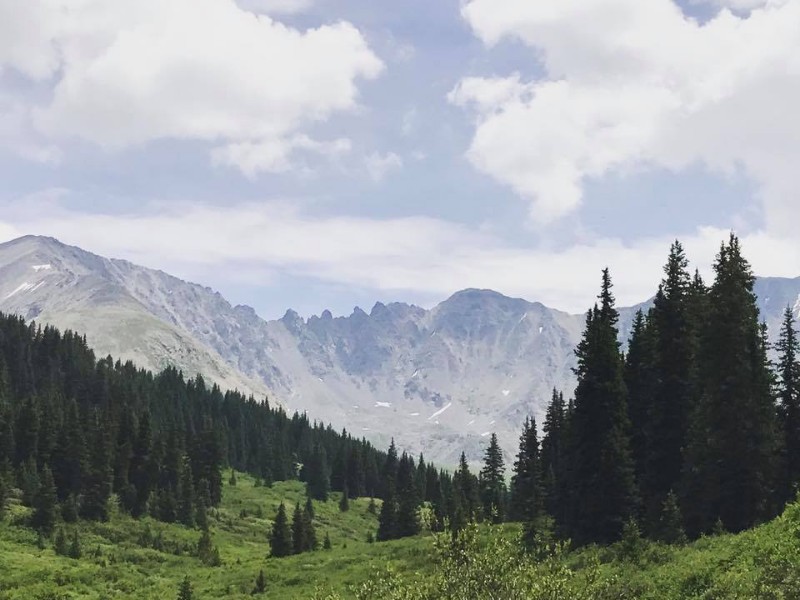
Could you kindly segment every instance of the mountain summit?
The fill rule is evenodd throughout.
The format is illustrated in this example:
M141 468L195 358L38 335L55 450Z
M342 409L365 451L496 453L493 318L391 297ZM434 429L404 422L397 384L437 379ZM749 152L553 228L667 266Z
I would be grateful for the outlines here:
M135 361L140 366L156 370L172 364L190 376L198 373L222 386L262 396L267 394L291 410L306 411L313 417L386 445L392 436L405 449L444 464L454 464L462 448L476 460L490 432L496 432L509 455L514 450L521 422L531 413L540 418L553 386L571 393L573 385L574 348L580 337L584 318L488 290L461 290L430 310L402 303L376 303L368 313L357 307L349 317L333 317L329 311L306 319L289 309L280 320L264 321L248 306L233 306L213 290L125 261L104 258L49 238L29 236L0 245L0 310L83 332L97 352ZM774 332L787 302L800 314L800 279L760 279L757 286L763 315ZM622 331L632 316L634 309L622 309Z

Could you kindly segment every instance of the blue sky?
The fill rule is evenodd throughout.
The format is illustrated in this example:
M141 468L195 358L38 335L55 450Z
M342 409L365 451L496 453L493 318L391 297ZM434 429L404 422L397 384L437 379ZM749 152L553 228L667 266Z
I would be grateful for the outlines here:
M0 0L0 239L31 233L51 235L101 254L133 260L218 289L232 302L253 305L265 318L279 317L288 306L307 316L329 308L337 315L381 301L403 300L429 306L463 287L487 287L576 312L591 304L601 267L612 267L620 301L634 303L653 292L671 239L681 237L696 265L707 273L716 248L731 228L740 233L757 272L767 275L800 276L798 177L800 123L793 114L800 101L800 0L725 0L677 4L670 0L454 0L378 3L368 0L175 0L109 3L99 0Z

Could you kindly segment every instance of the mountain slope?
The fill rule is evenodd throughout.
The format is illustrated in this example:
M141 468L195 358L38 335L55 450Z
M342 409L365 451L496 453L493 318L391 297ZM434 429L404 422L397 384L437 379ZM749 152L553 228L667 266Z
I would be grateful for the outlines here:
M509 456L514 451L521 421L530 413L540 417L554 386L570 394L573 386L574 347L579 340L584 318L487 290L463 290L430 310L402 303L376 304L368 314L357 307L350 316L334 318L329 311L305 320L290 309L280 320L264 321L248 306L232 306L213 290L123 261L106 259L48 238L26 237L0 246L0 310L84 332L94 348L154 369L173 364L191 375L198 372L221 385L259 394L268 393L286 406L387 445L391 436L404 448L445 464L453 464L463 448L473 460L480 457L487 433L497 432ZM794 279L759 279L757 288L763 313L774 334L787 302L800 314L800 278ZM621 330L626 332L636 307L621 310Z

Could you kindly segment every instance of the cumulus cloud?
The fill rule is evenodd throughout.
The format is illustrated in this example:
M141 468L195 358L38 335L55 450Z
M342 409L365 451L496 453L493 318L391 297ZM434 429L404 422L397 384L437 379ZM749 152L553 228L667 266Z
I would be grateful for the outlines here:
M526 82L519 76L464 78L450 94L450 101L473 112L476 131L467 155L474 166L531 200L531 216L544 224L575 210L581 204L586 180L638 168L660 168L678 171L696 163L723 174L742 170L757 183L769 230L787 233L800 218L798 163L800 159L800 120L793 117L800 100L800 4L797 0L727 1L725 5L754 9L745 16L724 9L704 24L687 17L673 0L547 0L521 3L515 0L471 0L463 6L463 16L488 47L510 37L527 45L544 70L542 78Z
M409 291L440 298L467 287L489 288L538 301L563 310L581 312L590 306L597 293L600 270L607 265L612 269L617 297L622 304L637 303L654 293L672 238L666 237L645 238L627 243L617 239L596 239L561 249L530 248L512 245L481 229L423 217L382 219L344 216L314 217L292 206L277 203L247 204L224 208L192 204L172 205L135 214L109 215L83 213L61 209L65 191L57 190L22 200L19 211L7 207L0 223L0 238L9 239L21 233L34 232L51 236L108 256L124 258L201 282L213 275L218 282L222 276L238 282L249 273L255 274L253 284L262 284L267 273L287 273L333 284L397 293ZM756 231L743 237L744 250L759 275L796 276L800 273L800 241L796 236L780 237ZM689 256L706 275L721 242L728 237L728 231L707 226L682 239Z
M384 67L355 26L342 22L301 31L286 26L267 15L243 10L232 0L140 0L134 3L97 0L32 0L22 3L0 0L0 68L13 69L33 80L54 82L50 99L32 109L32 121L37 131L52 139L79 138L112 149L144 144L159 139L200 140L219 147L215 160L252 173L285 168L294 152L325 149L308 141L305 127L358 106L358 80L377 77Z

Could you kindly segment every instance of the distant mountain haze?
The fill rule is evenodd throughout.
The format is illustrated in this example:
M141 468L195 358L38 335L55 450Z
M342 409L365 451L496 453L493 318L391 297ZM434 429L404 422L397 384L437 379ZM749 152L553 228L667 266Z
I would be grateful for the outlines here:
M514 454L523 420L531 414L540 422L554 386L569 395L574 387L574 349L582 332L584 318L489 290L470 289L458 292L430 310L402 303L376 303L368 313L357 307L349 317L333 317L329 311L304 319L291 309L280 319L267 322L246 306L232 306L217 291L124 261L104 258L46 237L28 236L0 245L0 310L84 333L97 353L135 361L139 366L157 370L172 364L190 377L200 372L207 380L283 404L289 411L307 411L309 416L386 446L393 436L400 447L443 465L454 465L463 449L473 461L479 458L491 432L496 432L508 457ZM800 317L800 279L760 278L756 286L760 308L774 338L787 303ZM621 309L620 336L625 338L636 307Z

